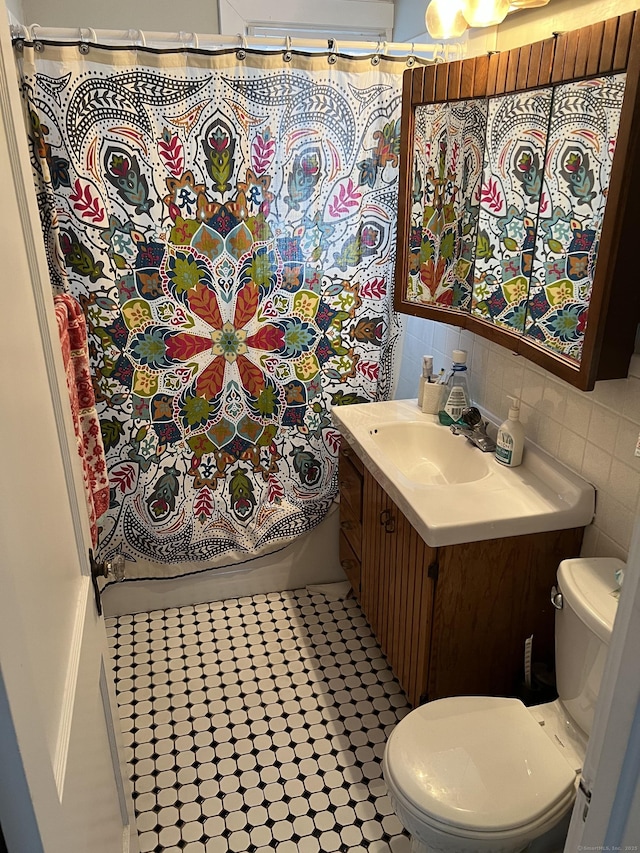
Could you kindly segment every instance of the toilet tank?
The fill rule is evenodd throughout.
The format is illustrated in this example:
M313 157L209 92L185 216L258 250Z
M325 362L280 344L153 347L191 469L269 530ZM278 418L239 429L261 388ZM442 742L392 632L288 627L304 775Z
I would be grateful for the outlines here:
M586 735L590 733L618 603L619 592L615 573L626 565L616 558L578 558L563 561L558 568L558 588L562 595L562 608L556 611L555 634L557 688L560 700L575 723Z

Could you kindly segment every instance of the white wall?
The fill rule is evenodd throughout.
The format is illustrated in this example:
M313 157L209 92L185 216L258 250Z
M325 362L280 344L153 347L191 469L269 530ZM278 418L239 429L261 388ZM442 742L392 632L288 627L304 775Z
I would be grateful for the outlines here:
M471 333L443 324L412 317L407 319L401 370L395 396L399 399L416 397L422 354L433 354L435 370L449 367L453 348L466 349L469 355L470 392L476 403L501 421L506 417L508 406L507 393L522 398L521 415L527 437L596 486L597 496L595 522L588 528L582 554L590 556L616 556L626 561L635 514L640 511L640 458L633 456L640 429L640 354L633 356L628 379L598 382L593 392L578 391L531 362Z
M222 32L217 0L189 0L181 3L174 0L111 0L107 3L94 0L9 0L10 4L23 4L22 20L28 24L37 23L45 27L73 28L82 26L97 29L138 29L174 33L181 31L211 34ZM245 31L245 23L249 21L275 26L282 22L285 30L288 22L298 27L308 25L310 29L324 27L339 40L341 28L366 31L370 26L381 32L390 32L393 20L393 0L331 0L319 4L313 0L222 0L222 11L225 25L224 32L231 34ZM335 24L336 32L331 32Z
M6 0L6 5L10 23L20 23L24 21L24 17L22 0Z
M502 51L550 37L555 32L564 32L595 23L637 9L640 5L638 0L577 0L551 0L548 6L520 11L509 16L497 29L496 49Z
M592 24L639 8L640 0L551 0L547 6L514 12L498 27L469 30L462 40L466 42L466 56L474 56L494 50L503 51L550 37L555 32L563 32ZM424 17L427 0L423 3L415 0L395 0L394 41L431 41L426 30Z
M97 29L138 29L174 33L181 31L213 34L219 32L217 1L213 0L189 0L181 2L174 0L120 0L66 0L54 2L50 0L22 0L24 24L37 23L45 27L61 27L65 28L90 27ZM20 0L9 0L9 5L14 4Z

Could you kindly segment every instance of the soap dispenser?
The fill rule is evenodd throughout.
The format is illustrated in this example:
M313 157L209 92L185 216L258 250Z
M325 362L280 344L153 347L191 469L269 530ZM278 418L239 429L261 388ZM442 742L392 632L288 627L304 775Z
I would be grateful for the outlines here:
M452 368L446 383L445 392L443 396L444 404L438 413L438 417L441 424L448 426L458 423L462 423L462 411L470 405L470 399L466 376L467 368L466 364L467 358L466 351L454 350L452 354Z
M502 464L509 467L515 467L521 464L524 446L524 428L519 418L520 412L520 404L517 398L507 395L511 403L509 410L508 417L499 428L497 436L495 458Z

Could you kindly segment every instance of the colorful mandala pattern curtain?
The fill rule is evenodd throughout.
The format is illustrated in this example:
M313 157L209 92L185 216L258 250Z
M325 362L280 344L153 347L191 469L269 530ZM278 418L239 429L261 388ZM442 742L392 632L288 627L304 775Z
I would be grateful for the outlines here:
M69 291L81 302L87 321L98 408L110 479L110 507L101 520L100 557L122 552L130 559L166 563L226 564L272 550L316 525L325 515L336 493L338 434L331 422L331 407L387 397L391 384L390 358L397 331L389 297L394 259L402 63L341 60L331 66L325 57L296 56L286 65L280 56L250 55L241 63L233 51L212 55L93 48L83 57L76 46L45 45L40 53L26 47L20 65L33 152L33 163L52 282L57 291Z

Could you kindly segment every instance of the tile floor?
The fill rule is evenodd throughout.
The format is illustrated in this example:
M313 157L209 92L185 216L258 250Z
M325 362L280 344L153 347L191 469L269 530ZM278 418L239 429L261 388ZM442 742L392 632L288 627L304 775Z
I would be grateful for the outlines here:
M303 589L106 619L114 661L117 696L133 786L142 853L319 853L323 851L346 853L408 853L411 844L394 814L382 779L381 762L386 736L410 708L355 600L333 602Z

